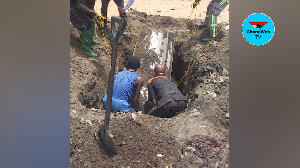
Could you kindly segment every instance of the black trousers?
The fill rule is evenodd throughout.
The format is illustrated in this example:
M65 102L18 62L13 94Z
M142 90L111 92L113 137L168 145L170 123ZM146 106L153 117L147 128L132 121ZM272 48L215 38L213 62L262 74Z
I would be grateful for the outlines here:
M85 29L86 30L94 30L94 18L81 11L77 9L75 4L70 3L70 21L77 29L81 31L81 30Z
M173 117L179 112L183 110L187 107L186 101L182 100L174 100L176 101L171 101L160 107L154 107L146 114L150 115L163 118L169 118Z
M101 14L105 17L107 17L107 11L108 5L110 1L111 0L102 0ZM114 1L117 5L119 7L124 8L124 0L114 0Z
M106 17L107 19L107 11L110 0L102 0L102 4L101 11L102 16ZM118 7L124 8L124 0L114 0L114 1ZM123 29L125 29L127 25L125 20L123 27ZM105 27L107 22L107 20L105 23Z

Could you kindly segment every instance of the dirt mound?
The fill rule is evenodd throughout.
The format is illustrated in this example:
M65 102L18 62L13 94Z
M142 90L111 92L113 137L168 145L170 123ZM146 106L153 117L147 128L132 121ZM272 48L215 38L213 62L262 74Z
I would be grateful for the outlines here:
M181 159L181 146L169 134L165 133L165 130L159 128L156 123L164 122L164 119L160 119L148 116L138 115L135 121L130 114L122 114L116 117L112 117L109 129L114 136L113 138L118 154L114 156L107 151L99 139L99 135L94 136L93 132L96 133L99 123L96 119L91 122L85 122L79 119L75 119L71 118L71 129L70 146L71 150L70 154L71 158L71 167L77 168L88 167L164 167L172 165L172 167L187 167L190 165L195 164L186 159ZM194 155L190 155L190 159L198 160Z
M70 162L72 168L121 167L220 167L229 167L229 132L228 128L229 124L228 114L229 110L229 80L228 76L229 68L229 46L228 31L223 30L217 41L213 43L204 54L200 54L207 44L200 41L199 37L203 37L208 34L208 30L196 30L191 20L149 15L143 12L131 11L128 15L131 37L120 37L118 48L117 71L122 71L129 55L133 54L133 50L136 44L135 54L141 58L141 67L138 71L146 83L148 79L152 77L153 64L163 61L170 64L168 69L169 77L177 84L181 81L179 88L189 99L188 108L176 117L168 119L157 118L137 113L134 121L131 114L125 114L113 116L110 122L109 130L114 136L113 140L119 153L115 156L111 155L105 148L98 136L94 136L104 118L101 100L106 92L110 62L106 46L111 53L112 39L110 31L105 34L106 43L100 32L97 33L100 45L94 45L93 50L98 54L100 58L89 58L80 52L79 32L70 24L70 114L71 118L70 125ZM215 157L208 158L201 158L196 155L201 148L193 147L190 143L195 136L208 136L222 142L222 146ZM143 103L147 98L147 90L145 85L141 92L140 109L143 109ZM162 46L153 46L153 42L163 41ZM181 28L186 22L188 27ZM193 67L189 71L188 68L194 63ZM187 75L183 79L183 75L188 71ZM159 56L165 54L165 58Z
M181 120L188 119L188 116L194 118L199 121L195 123L194 127L198 124L208 124L205 122L198 122L203 118L199 117L195 117L195 113L188 112L183 115L170 119L158 118L142 114L143 113L127 114L119 114L116 116L112 116L109 128L110 133L114 135L113 140L118 153L117 155L113 155L108 151L106 149L102 142L99 134L95 134L98 130L100 124L98 120L87 120L71 117L71 123L70 128L71 132L70 137L70 147L71 167L77 168L88 167L86 168L99 167L168 167L203 167L218 164L223 167L226 162L224 162L224 158L229 150L223 147L219 149L220 154L217 156L202 159L196 155L202 152L187 141L183 143L176 138L182 130L180 127L186 127L183 125L174 124ZM185 138L192 139L192 136L185 136ZM200 131L195 128L194 131L198 132ZM193 131L193 128L188 128L192 131Z

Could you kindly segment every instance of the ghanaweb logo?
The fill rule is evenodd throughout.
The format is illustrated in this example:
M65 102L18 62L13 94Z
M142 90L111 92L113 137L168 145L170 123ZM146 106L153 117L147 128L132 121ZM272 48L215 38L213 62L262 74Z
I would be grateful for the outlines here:
M263 45L267 43L271 40L273 36L275 31L275 27L273 22L270 17L262 13L256 13L252 14L244 21L242 29L244 38L251 44L256 45Z

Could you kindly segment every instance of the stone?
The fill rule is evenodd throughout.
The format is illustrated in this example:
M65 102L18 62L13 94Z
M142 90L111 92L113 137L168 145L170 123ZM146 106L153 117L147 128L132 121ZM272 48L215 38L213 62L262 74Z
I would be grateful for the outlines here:
M193 147L186 147L187 151L192 153L196 151L197 150Z
M201 113L197 111L198 112L192 113L192 116L197 117L201 115Z
M81 124L88 124L90 127L92 124L91 120L85 120L82 118L81 120Z
M136 120L136 114L132 113L131 114L132 116L130 117L134 120Z

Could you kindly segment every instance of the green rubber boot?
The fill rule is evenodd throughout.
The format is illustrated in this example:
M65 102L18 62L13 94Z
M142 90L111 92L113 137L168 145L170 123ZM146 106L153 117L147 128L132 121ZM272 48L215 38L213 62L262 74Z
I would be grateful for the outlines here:
M209 25L210 29L210 36L201 40L204 42L208 42L214 39L215 37L216 39L217 31L217 18L213 13L211 16L211 24Z
M94 33L93 35L93 44L95 44L99 45L101 43L99 41L94 38ZM95 23L93 23L93 27L95 28Z
M81 47L80 50L85 54L91 57L98 57L98 55L93 52L91 48L93 43L93 37L94 33L93 30L82 30L81 33L80 39L81 43Z
M93 38L93 44L95 44L99 45L101 43L99 41Z

